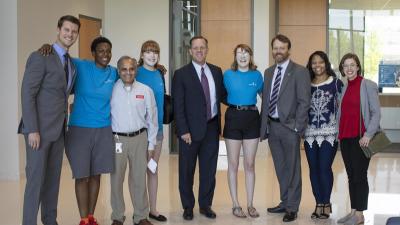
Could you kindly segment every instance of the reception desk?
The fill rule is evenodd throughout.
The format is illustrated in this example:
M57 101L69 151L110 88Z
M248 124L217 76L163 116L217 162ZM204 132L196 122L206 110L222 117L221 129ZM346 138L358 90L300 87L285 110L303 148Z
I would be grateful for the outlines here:
M379 96L381 107L381 126L385 131L390 140L394 143L400 143L400 94L382 94L382 92Z

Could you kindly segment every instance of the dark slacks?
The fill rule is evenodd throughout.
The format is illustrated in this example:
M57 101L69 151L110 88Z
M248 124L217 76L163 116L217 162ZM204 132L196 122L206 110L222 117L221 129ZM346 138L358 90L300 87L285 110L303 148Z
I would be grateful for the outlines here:
M61 172L64 148L64 134L63 131L59 138L53 142L48 142L41 140L39 150L32 150L28 143L28 138L25 134L26 152L26 165L25 169L26 177L26 183L24 197L23 214L22 225L33 225L37 224L37 217L39 206L41 206L41 220L44 225L56 225L57 209L59 190Z
M280 189L280 197L281 201L280 206L291 212L296 212L298 211L301 198L301 189L302 185L301 178L300 143L300 136L294 131L277 122L270 121L270 131L268 139L268 143L270 148Z
M317 204L326 204L330 203L330 199L333 185L333 179L332 164L334 160L337 150L337 142L335 142L333 146L327 141L323 141L320 147L315 140L310 148L308 143L304 141L305 152L307 157L310 173L310 178L313 194L315 198Z
M365 157L359 144L359 137L355 138L345 138L340 141L340 146L343 159L348 177L349 191L351 204L351 208L359 211L363 211L367 209L368 203L369 188L368 184L367 173L369 165L370 159Z
M205 137L199 141L192 141L191 145L187 144L179 138L179 188L182 206L185 210L185 208L191 209L194 208L195 200L193 189L194 176L197 158L199 161L199 186L198 201L200 208L211 207L213 198L216 181L215 177L218 157L219 143L218 120L215 120L207 124L207 131Z

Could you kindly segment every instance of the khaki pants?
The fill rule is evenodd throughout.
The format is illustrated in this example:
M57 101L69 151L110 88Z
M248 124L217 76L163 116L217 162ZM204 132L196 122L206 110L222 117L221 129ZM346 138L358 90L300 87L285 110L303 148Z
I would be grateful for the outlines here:
M112 172L110 177L111 185L111 204L112 210L111 219L124 222L125 218L124 214L125 212L125 206L123 194L123 184L125 176L125 171L129 160L129 171L128 178L129 190L134 210L134 223L139 223L140 220L147 218L149 213L147 195L146 181L147 159L148 143L147 136L147 132L144 132L134 137L124 137L122 136L114 137L116 143L121 142L122 144L122 153L115 153L115 169L113 174Z

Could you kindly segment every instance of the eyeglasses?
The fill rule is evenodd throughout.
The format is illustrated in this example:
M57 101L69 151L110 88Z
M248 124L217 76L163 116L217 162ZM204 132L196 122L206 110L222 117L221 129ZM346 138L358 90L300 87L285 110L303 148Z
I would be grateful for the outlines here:
M249 53L245 51L240 51L242 52L236 52L236 55L239 56L249 56L250 54Z
M348 64L344 64L341 66L345 69L353 68L351 69L353 69L357 67L359 65L355 64L350 64L346 65Z

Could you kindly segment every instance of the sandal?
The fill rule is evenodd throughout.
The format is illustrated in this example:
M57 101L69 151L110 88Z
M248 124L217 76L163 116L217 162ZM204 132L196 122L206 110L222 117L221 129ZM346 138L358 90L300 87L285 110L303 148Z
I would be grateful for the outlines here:
M248 213L250 217L255 218L259 217L260 216L256 209L252 206L249 206L248 209Z
M240 218L245 218L247 217L246 214L245 214L240 206L235 206L237 207L233 207L232 210L233 215Z
M316 219L320 218L321 214L323 210L323 206L325 205L321 204L317 204L315 207L315 209L313 213L312 212L311 217L312 219Z
M332 213L332 210L331 205L329 202L328 204L324 204L322 210L322 211L319 218L322 219L328 219L330 217L330 213Z

